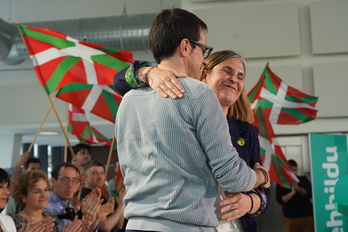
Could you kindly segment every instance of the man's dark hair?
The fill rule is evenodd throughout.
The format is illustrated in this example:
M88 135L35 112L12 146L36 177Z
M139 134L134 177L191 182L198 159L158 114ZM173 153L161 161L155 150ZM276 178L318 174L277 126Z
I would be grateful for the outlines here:
M98 168L98 166L103 167L103 168L105 172L105 168L103 164L98 161L94 160L91 161L85 165L84 170L85 173L87 173L91 167L97 166Z
M85 148L91 155L91 149L89 145L83 143L78 143L80 144L76 144L74 147L73 145L73 150L76 155L80 150L84 150Z
M61 168L66 168L70 167L76 170L80 176L80 172L79 170L76 166L72 164L67 162L62 162L64 163L57 164L53 169L51 173L52 178L56 179L57 181L60 173Z
M207 25L200 19L195 15L185 10L177 8L172 9L165 9L157 16L150 29L148 40L149 46L158 65L164 59L170 57L174 54L175 50L182 40L186 38L193 41L200 41L200 30L207 30ZM195 44L191 43L191 47L195 48Z
M39 159L37 158L30 158L25 162L24 167L25 168L23 169L28 170L30 163L40 163L41 166L41 163Z
M294 159L289 159L291 160L288 160L289 164L293 167L297 167L298 166L296 161L292 160Z

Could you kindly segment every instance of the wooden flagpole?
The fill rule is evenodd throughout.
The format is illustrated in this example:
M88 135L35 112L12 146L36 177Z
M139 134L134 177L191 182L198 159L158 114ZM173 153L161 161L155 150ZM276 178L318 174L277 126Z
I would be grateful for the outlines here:
M65 137L67 143L69 147L69 149L71 153L73 158L75 157L75 154L71 146L66 132L63 126L57 111L55 106L54 105L50 96L48 94L47 96L48 98L54 111L57 118L58 122Z
M66 110L67 114L66 119L67 119L66 122L66 127L65 129L67 130L65 130L67 134L69 122L68 118L69 120L69 103L66 103ZM68 145L66 141L65 140L64 153L64 162L67 162L67 151Z
M114 143L116 139L114 134L113 136L112 142L111 144L109 153L107 162L106 166L106 170L105 174L107 175L108 173L108 171L110 163L111 157L113 150Z
M43 125L45 122L52 108L52 105L50 105L40 125L35 135L33 140L28 149L27 152L31 152L33 146L43 126ZM56 98L54 98L52 102L53 103L55 102Z

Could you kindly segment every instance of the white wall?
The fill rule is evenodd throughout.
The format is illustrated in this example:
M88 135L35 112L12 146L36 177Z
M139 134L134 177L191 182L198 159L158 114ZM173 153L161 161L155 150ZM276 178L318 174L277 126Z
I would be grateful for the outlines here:
M343 103L348 94L345 90L347 84L348 50L347 46L348 34L346 23L348 19L348 1L285 0L267 1L209 1L191 0L176 1L144 0L139 8L139 1L133 0L121 1L109 0L95 1L75 0L71 1L17 0L0 0L0 17L11 22L25 22L45 20L54 20L121 15L126 2L127 14L159 13L162 7L166 8L176 5L193 12L203 19L209 26L208 43L217 51L223 49L233 49L244 54L248 58L246 86L248 90L254 85L261 74L266 63L270 62L271 69L288 84L305 92L320 97L317 105L318 111L318 120L297 126L274 126L275 132L280 135L299 134L305 134L313 132L348 132L348 107ZM37 82L30 59L19 65L11 66L0 62L0 133L7 128L20 125L40 123L42 119L41 114L48 108L48 102ZM135 53L135 58L153 60L150 53ZM47 121L54 123L56 120L53 114ZM26 109L25 115L19 114L20 109ZM98 123L103 124L99 119L91 117ZM36 97L27 95L37 93Z
M319 100L317 104L318 114L318 120L296 126L275 125L274 129L277 135L344 132L348 131L348 107L344 104L348 94L345 89L348 83L348 28L346 22L348 22L348 1L318 1L314 0L272 1L194 1L183 1L183 8L190 10L195 13L207 23L209 28L208 39L208 44L214 47L214 51L225 49L231 49L243 53L247 59L247 73L246 82L247 90L252 88L260 76L267 62L275 73L288 84L308 94L318 96Z

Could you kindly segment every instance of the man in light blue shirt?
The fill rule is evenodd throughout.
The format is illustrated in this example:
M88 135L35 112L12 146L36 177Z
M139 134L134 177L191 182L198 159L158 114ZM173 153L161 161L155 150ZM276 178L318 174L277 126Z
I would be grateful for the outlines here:
M45 209L55 215L57 219L60 232L64 227L66 225L70 225L73 220L75 215L78 215L81 220L82 216L82 213L78 214L75 209L71 203L75 193L77 192L80 186L80 173L78 168L70 163L65 162L59 164L55 166L51 174L52 176L51 181L53 190L50 194L50 198L48 203ZM99 219L96 219L96 213L98 212L93 212L91 215L95 214L93 221L89 226L89 231L97 231L98 227Z
M79 169L75 166L69 163L62 163L55 166L51 174L52 176L51 181L53 189L50 195L50 199L45 209L53 213L57 217L58 221L59 229L62 230L66 224L71 225L72 220L67 219L62 216L60 220L58 215L63 215L67 213L67 208L71 208L75 210L71 204L74 194L77 192L80 185L80 174Z
M218 224L214 204L217 193L217 181L226 189L231 192L249 191L267 180L260 170L256 171L250 169L238 155L231 143L227 122L214 92L204 83L197 80L212 48L206 45L206 33L207 27L204 22L191 13L181 9L174 8L170 10L165 10L157 16L150 30L149 37L150 48L160 68L173 70L179 73L186 73L188 77L179 80L186 91L183 98L179 99L163 98L148 86L138 90L132 90L124 96L117 115L116 124L116 133L118 144L118 153L127 193L124 199L125 205L125 216L128 220L127 231L149 231L184 232L213 231Z

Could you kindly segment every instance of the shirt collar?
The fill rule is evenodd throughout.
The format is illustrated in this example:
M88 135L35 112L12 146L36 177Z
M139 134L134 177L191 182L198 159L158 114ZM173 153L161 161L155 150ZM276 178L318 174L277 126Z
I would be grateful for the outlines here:
M69 206L72 207L70 203L70 202L69 200L69 204L67 204L56 195L55 195L53 191L50 193L50 199L56 203L57 204L64 207L65 208Z

